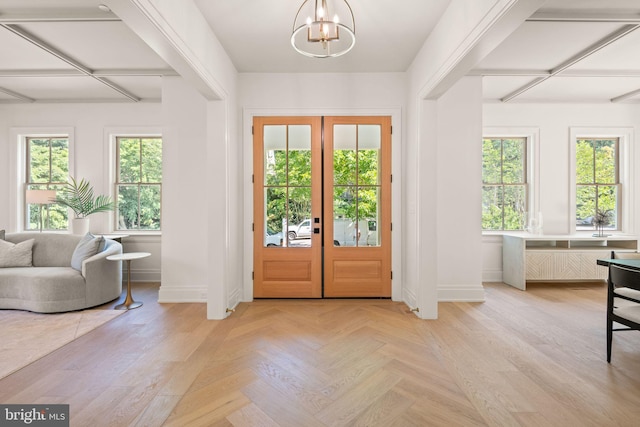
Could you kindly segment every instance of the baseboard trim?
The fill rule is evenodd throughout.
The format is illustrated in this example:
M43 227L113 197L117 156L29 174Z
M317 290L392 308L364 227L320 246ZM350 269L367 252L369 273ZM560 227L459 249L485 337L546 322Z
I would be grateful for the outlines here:
M131 282L161 282L161 269L135 269L135 268L131 270ZM123 271L123 283L127 284L126 283L127 279L127 272L126 267Z
M480 284L465 284L461 285L438 285L438 302L485 302L485 294L483 286Z
M169 285L161 284L159 291L158 302L163 303L207 303L208 290L206 286L192 286L188 287L182 286L176 286L172 287Z

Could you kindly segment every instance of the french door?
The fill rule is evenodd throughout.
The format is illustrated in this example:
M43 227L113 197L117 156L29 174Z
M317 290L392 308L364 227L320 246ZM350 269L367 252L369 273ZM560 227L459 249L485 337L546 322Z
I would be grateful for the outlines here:
M390 117L254 117L254 298L380 297L391 297L391 134Z

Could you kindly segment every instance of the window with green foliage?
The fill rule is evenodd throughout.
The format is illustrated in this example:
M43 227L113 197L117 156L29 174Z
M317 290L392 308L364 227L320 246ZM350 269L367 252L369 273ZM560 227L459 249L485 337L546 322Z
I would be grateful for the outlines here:
M116 230L160 231L161 227L162 153L162 137L124 137L116 137Z
M483 182L482 195L482 230L523 230L525 225L527 207L527 172L526 168L527 138L500 138L488 137L483 139L482 158L482 178Z
M605 219L604 228L613 230L618 229L619 217L618 213L620 184L619 177L619 138L577 138L576 143L576 230L594 230L594 218L600 217Z
M25 190L58 190L66 183L69 175L69 140L68 136L59 135L46 137L26 137L26 167ZM68 213L66 208L56 204L44 204L42 208L42 225L44 230L63 230L68 228ZM25 221L25 230L36 230L40 228L39 205L26 204L25 209L26 216Z

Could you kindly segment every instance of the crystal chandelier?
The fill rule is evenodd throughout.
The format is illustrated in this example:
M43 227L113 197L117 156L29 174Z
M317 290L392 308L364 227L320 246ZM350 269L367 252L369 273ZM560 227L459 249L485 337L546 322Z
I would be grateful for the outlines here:
M295 50L306 56L317 58L337 57L345 54L351 50L355 43L355 21L351 7L346 0L305 0L300 7L294 20L291 43Z

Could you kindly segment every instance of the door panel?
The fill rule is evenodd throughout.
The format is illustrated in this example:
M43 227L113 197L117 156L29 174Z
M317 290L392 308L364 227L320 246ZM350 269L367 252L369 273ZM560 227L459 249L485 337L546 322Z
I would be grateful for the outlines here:
M324 296L329 297L391 297L391 130L389 117L326 117L324 121L324 215L325 221L324 236Z
M254 122L254 298L318 298L322 296L321 269L321 235L312 233L303 224L321 216L321 145L315 141L321 141L321 119L317 117L255 117ZM305 236L298 236L300 230Z

